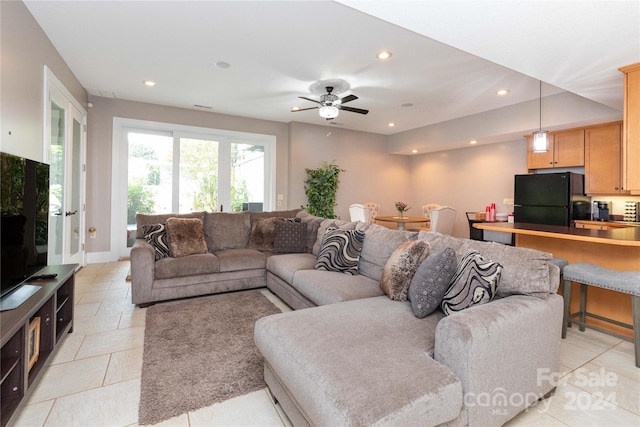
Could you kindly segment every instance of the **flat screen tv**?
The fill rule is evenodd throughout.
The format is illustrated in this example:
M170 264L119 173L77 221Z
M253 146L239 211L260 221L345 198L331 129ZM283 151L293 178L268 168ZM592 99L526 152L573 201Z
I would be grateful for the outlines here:
M47 265L49 205L49 165L6 153L0 153L0 207L1 263L0 267L1 285L1 297L11 292L21 285L24 281Z

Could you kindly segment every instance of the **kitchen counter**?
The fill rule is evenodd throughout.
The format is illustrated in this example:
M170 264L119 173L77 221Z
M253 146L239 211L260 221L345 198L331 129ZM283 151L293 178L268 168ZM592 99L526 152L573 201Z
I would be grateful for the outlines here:
M606 230L587 229L581 228L522 223L477 223L472 226L480 229L514 233L516 246L536 249L551 253L556 257L564 258L570 263L587 262L607 268L625 271L640 271L640 227L631 226ZM587 311L628 324L632 323L631 295L600 288L590 287L587 305ZM632 331L590 318L589 322L606 329L632 337ZM578 311L578 286L573 286L571 312Z

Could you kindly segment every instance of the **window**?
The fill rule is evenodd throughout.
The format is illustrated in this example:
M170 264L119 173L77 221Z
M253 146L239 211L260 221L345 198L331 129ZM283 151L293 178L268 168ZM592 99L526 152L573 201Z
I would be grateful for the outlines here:
M145 122L123 119L114 119L114 135L120 134L120 141L114 141L114 157L126 166L126 173L114 165L114 175L118 175L119 201L113 204L125 208L114 208L112 216L116 233L112 233L112 240L117 242L119 256L126 256L136 237L136 214L185 213L199 211L214 211L237 212L245 210L270 210L273 205L273 191L271 187L275 170L270 160L274 158L275 140L273 136L224 131L152 122ZM116 143L119 147L119 155L115 153Z

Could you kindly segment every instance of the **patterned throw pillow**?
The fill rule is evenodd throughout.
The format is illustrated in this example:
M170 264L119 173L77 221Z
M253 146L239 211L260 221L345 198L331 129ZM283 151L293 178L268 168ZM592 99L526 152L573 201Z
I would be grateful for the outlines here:
M260 251L274 251L275 231L275 226L277 223L290 222L299 222L302 220L293 217L289 218L281 217L266 217L264 218L258 218L253 221L248 247Z
M365 236L364 232L356 230L346 230L329 227L324 234L320 250L318 254L317 260L315 268L321 270L341 272L352 275L358 275L358 265L361 251Z
M388 259L384 267L381 278L380 287L390 299L398 301L406 301L409 287L418 267L427 256L430 248L428 243L422 240L410 240L400 244L396 248Z
M499 263L483 258L478 251L473 250L466 253L462 258L458 264L450 286L444 296L441 307L446 316L454 312L463 310L474 305L479 305L489 302L494 298L500 279L503 267Z
M164 223L160 224L155 224L143 225L143 235L147 242L154 248L155 258L156 261L171 256L168 243L168 239L166 231L166 227Z
M302 253L307 252L306 236L307 228L307 224L305 223L292 221L287 221L283 222L276 222L275 226L274 249L274 253Z
M450 286L451 280L456 271L456 261L455 252L452 248L448 247L431 254L420 264L411 282L408 293L408 298L411 302L411 306L414 314L417 318L423 318L427 316L437 309L441 303L445 293Z

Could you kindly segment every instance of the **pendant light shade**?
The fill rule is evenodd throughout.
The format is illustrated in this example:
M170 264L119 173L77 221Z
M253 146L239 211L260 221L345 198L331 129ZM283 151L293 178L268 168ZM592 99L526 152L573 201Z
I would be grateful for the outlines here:
M534 138L533 143L533 152L538 153L549 152L548 136L548 132L541 129L542 109L542 83L540 80L539 101L539 130L533 133Z

